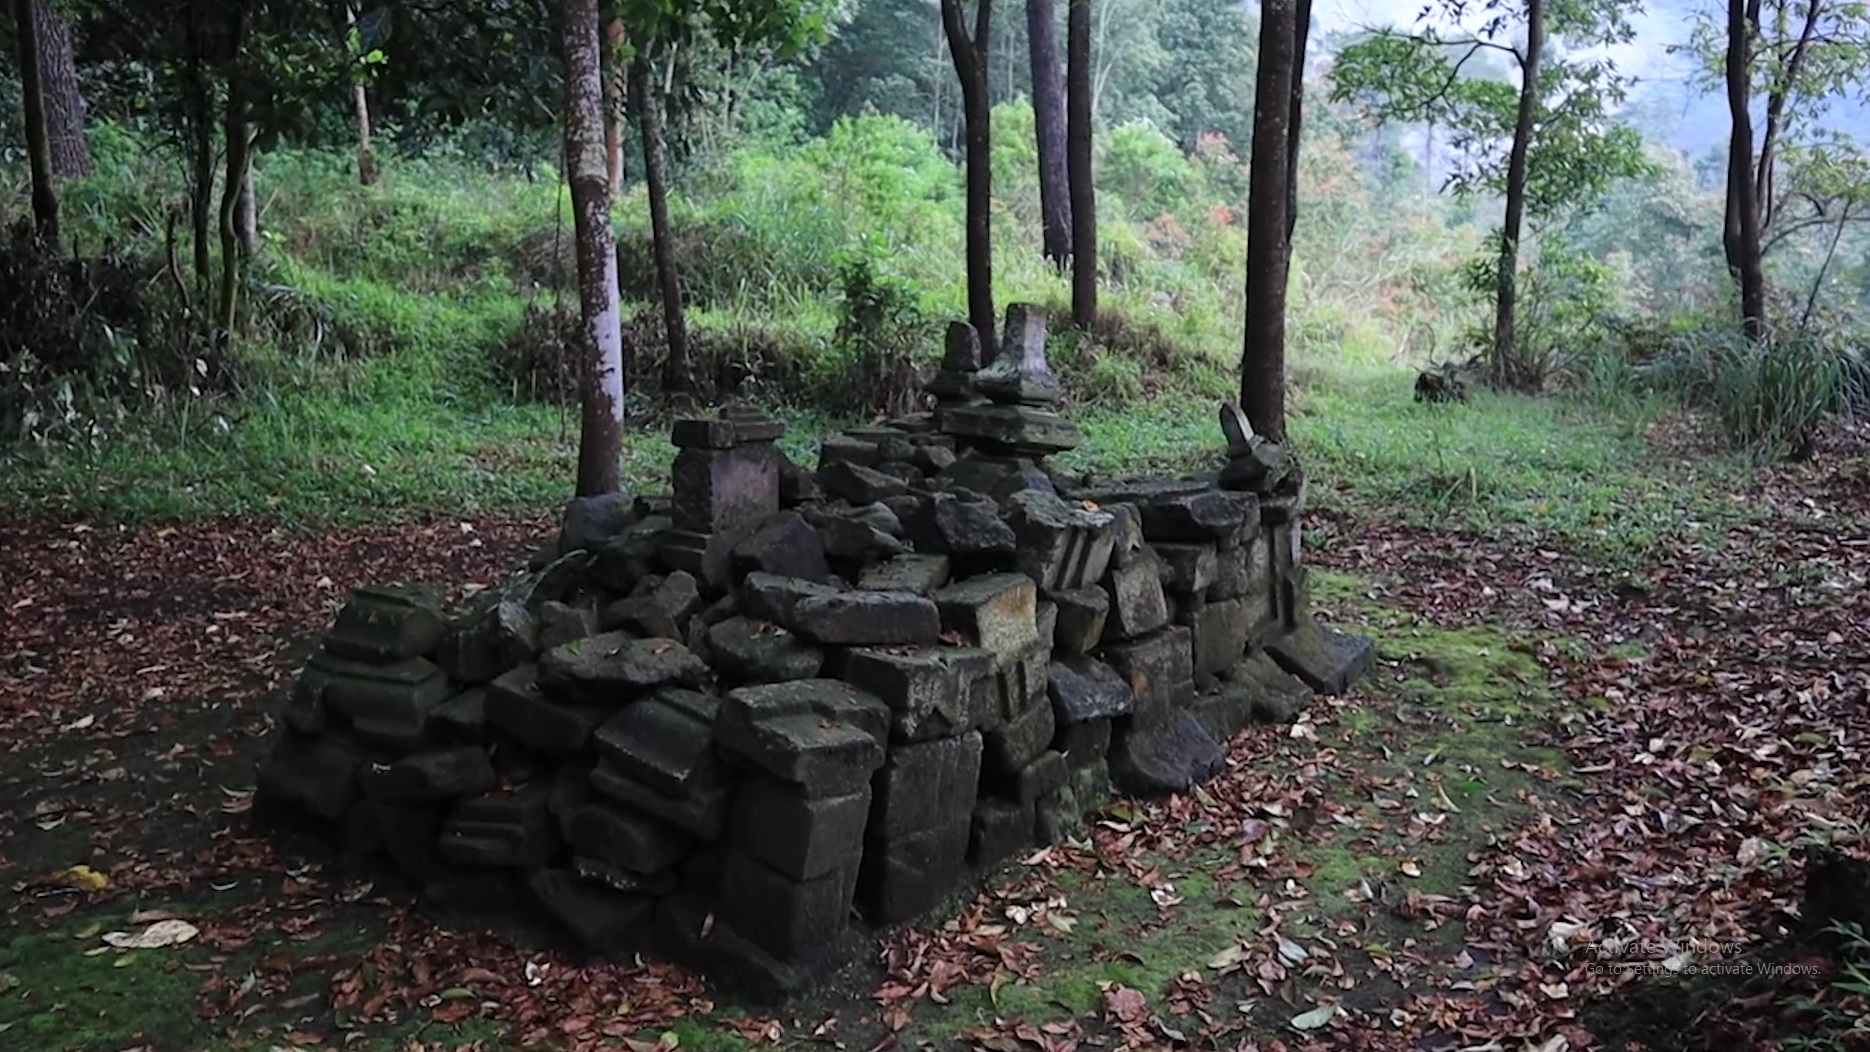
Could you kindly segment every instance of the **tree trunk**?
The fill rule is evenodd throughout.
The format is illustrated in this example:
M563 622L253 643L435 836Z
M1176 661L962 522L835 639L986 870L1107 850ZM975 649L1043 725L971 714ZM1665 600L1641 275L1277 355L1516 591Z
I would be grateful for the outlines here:
M1787 60L1783 75L1769 93L1758 158L1753 178L1755 207L1760 213L1759 226L1763 234L1773 221L1778 196L1774 186L1777 142L1784 118L1784 112L1796 85L1807 54L1815 36L1816 24L1825 10L1824 0L1809 0L1799 40ZM1757 6L1750 6L1746 16L1757 31L1758 25Z
M372 127L366 86L360 70L353 69L352 100L358 132L358 176L360 184L366 186L374 185L378 181L379 173L372 144ZM352 31L356 30L356 7L348 4L345 9L347 29Z
M46 248L56 251L60 241L59 210L48 137L46 106L39 66L40 49L32 12L32 0L14 0L13 11L16 21L16 42L22 86L22 95L31 180L31 195L36 235Z
M605 171L610 174L610 198L614 201L623 190L623 123L625 119L623 83L627 74L617 64L622 57L624 38L622 18L614 18L604 24L604 147Z
M39 76L45 106L52 172L58 178L86 176L92 173L92 163L86 136L86 107L79 87L69 24L42 0L30 0L39 56Z
M1055 0L1027 0L1028 36L1038 159L1039 192L1043 222L1044 256L1061 270L1066 266L1072 251L1072 219L1068 169L1068 137L1064 77L1058 51Z
M1538 378L1523 375L1515 355L1515 339L1518 248L1525 209L1527 163L1540 95L1540 67L1544 42L1543 0L1527 0L1527 41L1521 65L1522 82L1507 170L1505 210L1497 263L1495 320L1493 346L1493 369L1496 377L1513 386L1521 386Z
M1725 68L1726 91L1731 120L1730 150L1723 244L1728 265L1740 287L1742 328L1749 339L1759 341L1765 334L1765 283L1759 203L1752 165L1752 136L1749 81L1750 51L1747 0L1729 0L1728 41Z
M1069 0L1068 19L1067 121L1068 165L1072 226L1072 313L1075 324L1088 332L1095 323L1097 314L1097 224L1093 162L1093 65L1091 52L1093 0Z
M1299 164L1301 152L1301 137L1303 121L1304 82L1311 16L1312 0L1298 0L1295 17L1295 41L1288 127L1286 219L1288 243L1294 234L1298 215ZM1287 264L1290 260L1289 244Z
M569 103L566 136L567 174L573 205L585 363L582 372L582 418L575 493L586 496L615 492L620 486L619 462L622 438L624 375L618 266L610 219L598 0L564 0L563 42Z
M249 186L251 137L249 127L247 78L245 68L247 42L251 23L251 12L243 5L233 13L233 50L228 62L224 139L226 163L219 213L221 252L221 278L217 316L217 346L224 352L231 343L237 322L240 294L248 252L241 234L240 201Z
M212 248L210 243L214 194L214 157L212 95L206 69L205 40L200 3L190 2L186 16L186 120L190 151L190 215L194 279L205 311L212 280Z
M629 65L630 93L637 113L645 165L644 174L651 213L653 253L662 302L667 348L662 377L665 393L687 392L692 387L683 301L676 265L672 230L668 210L664 151L656 94L652 92L646 58L640 52Z
M1291 101L1296 45L1295 0L1264 0L1262 7L1249 180L1245 341L1241 367L1241 406L1255 431L1276 442L1285 440L1284 346L1287 273L1290 244L1287 219Z
M991 0L976 0L976 20L971 39L962 17L961 0L940 0L944 31L962 92L965 127L966 181L966 267L969 320L980 336L984 360L990 361L998 352L992 278L991 229L991 146L988 68Z
M238 240L243 256L250 260L256 251L258 240L258 214L253 150L249 147L246 158L237 206L237 226Z

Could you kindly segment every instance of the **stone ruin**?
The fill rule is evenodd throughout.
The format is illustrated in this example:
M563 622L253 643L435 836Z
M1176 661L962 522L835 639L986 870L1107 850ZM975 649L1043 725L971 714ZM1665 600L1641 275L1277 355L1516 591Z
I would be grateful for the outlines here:
M852 957L863 930L918 918L1026 848L1073 836L1111 795L1181 792L1223 770L1225 742L1251 720L1289 720L1314 692L1342 692L1370 659L1369 641L1328 631L1309 616L1299 545L1301 473L1284 450L1254 434L1236 407L1220 410L1228 457L1218 475L1188 480L1067 478L1042 462L1081 443L1079 430L1055 411L1063 393L1046 364L1044 318L1034 306L1012 306L997 356L983 367L980 335L956 323L931 391L936 410L827 439L814 472L791 463L775 444L785 425L741 408L673 423L672 496L579 498L530 570L450 617L421 589L373 586L355 592L294 684L277 747L260 772L258 803L274 819L323 822L355 858L384 856L439 909L543 914L589 951L605 956L649 952L687 964L748 997L784 996Z

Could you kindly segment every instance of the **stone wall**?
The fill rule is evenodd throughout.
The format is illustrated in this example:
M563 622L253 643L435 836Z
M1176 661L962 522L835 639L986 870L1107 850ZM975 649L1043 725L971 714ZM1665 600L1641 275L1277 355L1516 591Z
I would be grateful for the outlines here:
M531 570L451 616L418 589L369 587L354 594L295 684L278 746L260 773L264 814L331 824L355 854L385 856L437 906L474 911L536 908L595 953L659 952L753 996L786 994L847 958L862 929L913 919L1027 847L1071 836L1110 795L1180 792L1222 770L1225 742L1250 720L1288 720L1314 691L1343 691L1369 658L1368 642L1322 629L1308 614L1298 547L1301 477L1285 452L1253 435L1236 408L1221 407L1226 465L1207 479L1098 480L1048 472L1042 458L1078 444L1078 429L1054 411L1060 392L1044 360L1044 322L1035 307L1014 306L996 360L982 368L977 334L953 326L931 413L829 438L812 472L790 463L774 444L784 426L743 409L675 423L671 497L579 499Z

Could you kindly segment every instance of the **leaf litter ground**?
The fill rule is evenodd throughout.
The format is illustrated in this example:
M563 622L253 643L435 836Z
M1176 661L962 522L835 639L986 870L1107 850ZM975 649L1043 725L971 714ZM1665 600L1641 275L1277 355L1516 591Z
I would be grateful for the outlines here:
M1373 515L1319 517L1308 540L1324 614L1378 639L1381 660L1354 693L1317 702L1297 724L1242 733L1222 779L1167 802L1118 802L1097 817L1082 840L1041 850L923 924L891 934L825 992L775 1014L723 1003L694 975L653 963L585 966L558 947L423 916L403 891L323 866L318 847L260 837L245 811L278 690L351 587L378 580L436 581L459 596L506 573L550 527L544 519L448 519L310 533L242 519L127 530L44 520L0 525L1 695L0 1048L134 1049L935 1047L1042 1052L1087 1048L1581 1048L1637 1040L1651 1047L1746 1047L1783 1028L1756 981L1688 983L1604 967L1591 951L1612 939L1679 967L1685 958L1764 960L1794 922L1801 843L1860 837L1870 532L1864 530L1870 471L1850 459L1773 471L1738 498L1767 513L1632 571L1605 572L1538 543L1423 530ZM177 945L118 950L104 939L181 920L196 934Z

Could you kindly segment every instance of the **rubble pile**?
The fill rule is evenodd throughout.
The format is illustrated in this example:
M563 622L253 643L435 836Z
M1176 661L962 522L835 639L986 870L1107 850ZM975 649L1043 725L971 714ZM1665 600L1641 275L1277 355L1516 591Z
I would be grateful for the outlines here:
M1370 659L1369 641L1332 632L1311 619L1298 547L1301 477L1292 459L1224 405L1225 465L1211 477L1182 480L1067 478L1042 462L1081 443L1045 357L1045 320L1036 308L1015 304L991 362L971 326L953 325L929 413L828 438L812 471L793 464L775 445L785 426L740 407L675 423L670 496L579 498L531 569L455 613L415 587L370 587L353 594L297 681L259 785L265 814L330 824L353 855L385 857L439 907L478 912L539 910L596 954L660 953L753 996L791 993L848 958L862 930L916 918L1027 847L1072 836L1110 796L1178 793L1222 771L1225 742L1251 720L1289 720L1315 691L1342 692Z

